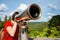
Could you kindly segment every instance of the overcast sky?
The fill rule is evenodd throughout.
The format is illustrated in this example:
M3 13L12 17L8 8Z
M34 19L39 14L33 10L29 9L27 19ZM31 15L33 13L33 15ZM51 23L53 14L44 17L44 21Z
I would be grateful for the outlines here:
M22 11L26 10L29 5L33 3L34 3L38 4L41 8L42 12L42 15L40 19L38 20L34 20L36 21L32 20L32 21L37 22L35 21L42 22L46 22L52 18L52 16L56 15L60 15L60 0L0 0L0 18L4 19L3 18L6 16L4 15L8 15L8 16L13 14L13 12L17 10Z

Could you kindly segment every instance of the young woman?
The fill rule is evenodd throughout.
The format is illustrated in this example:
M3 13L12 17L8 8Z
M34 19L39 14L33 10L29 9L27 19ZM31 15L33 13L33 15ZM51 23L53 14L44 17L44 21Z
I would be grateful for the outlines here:
M9 20L5 23L4 28L4 36L2 40L18 40L19 27L17 24L16 20L14 18L18 13L19 12L15 12L12 16L12 20L10 22ZM21 18L21 20L29 19L27 18L29 17L25 17ZM24 25L21 25L21 27L24 27Z

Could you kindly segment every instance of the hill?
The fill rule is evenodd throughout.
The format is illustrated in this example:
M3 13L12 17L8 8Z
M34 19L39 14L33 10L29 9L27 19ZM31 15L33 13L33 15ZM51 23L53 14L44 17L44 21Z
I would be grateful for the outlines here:
M47 22L30 22L29 25L29 30L33 30L36 31L34 30L41 31L46 27L49 27L47 26Z

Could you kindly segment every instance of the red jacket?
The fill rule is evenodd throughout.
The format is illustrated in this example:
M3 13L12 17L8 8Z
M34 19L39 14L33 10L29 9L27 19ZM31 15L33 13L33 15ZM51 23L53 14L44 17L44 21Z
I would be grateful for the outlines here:
M6 28L11 26L12 28L13 25L11 21L7 21L4 26L4 35L3 40L18 40L18 39L19 27L17 25L16 31L14 37L10 36L7 31Z

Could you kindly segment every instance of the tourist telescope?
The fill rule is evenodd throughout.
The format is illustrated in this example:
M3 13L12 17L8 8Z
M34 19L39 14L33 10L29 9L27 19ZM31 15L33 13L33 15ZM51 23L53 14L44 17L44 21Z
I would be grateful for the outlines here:
M39 5L35 4L31 4L26 10L19 15L14 18L18 19L16 20L19 21L19 18L28 17L27 21L30 20L38 20L41 16L41 7L40 9ZM27 24L24 20L25 24L25 28L21 28L20 31L21 29L20 40L28 40L27 29L26 30L27 26L26 27ZM21 12L15 11L19 13Z

